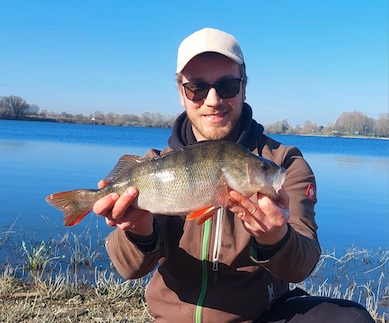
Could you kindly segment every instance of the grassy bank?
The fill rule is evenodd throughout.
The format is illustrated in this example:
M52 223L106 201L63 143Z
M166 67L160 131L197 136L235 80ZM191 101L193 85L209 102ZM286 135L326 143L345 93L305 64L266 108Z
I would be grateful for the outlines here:
M144 289L150 277L127 281L120 278L110 263L105 252L103 239L93 243L88 229L80 235L67 234L60 238L47 241L22 241L11 227L6 230L0 230L1 265L0 270L0 322L151 322L152 318L144 299ZM388 280L389 264L389 249L380 249L374 251L352 247L338 255L335 251L324 252L317 266L309 278L297 285L312 294L354 300L365 306L377 322L389 322L389 288Z

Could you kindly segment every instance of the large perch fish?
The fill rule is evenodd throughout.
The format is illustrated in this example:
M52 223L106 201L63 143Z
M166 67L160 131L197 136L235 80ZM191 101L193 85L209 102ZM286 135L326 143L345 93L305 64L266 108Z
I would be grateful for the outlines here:
M92 209L95 202L100 198L114 191L120 195L130 186L135 186L139 192L137 199L133 202L133 206L137 208L147 210L154 214L179 215L188 215L188 219L200 218L199 223L203 222L215 213L217 209L228 204L228 190L235 190L247 196L260 192L265 194L273 199L277 199L279 190L284 182L286 173L284 168L277 166L274 162L253 154L240 145L225 141L207 141L197 143L166 155L150 159L127 155L122 156L116 166L106 178L109 184L101 189L80 189L52 194L45 199L48 203L64 212L64 226L71 226L80 222Z

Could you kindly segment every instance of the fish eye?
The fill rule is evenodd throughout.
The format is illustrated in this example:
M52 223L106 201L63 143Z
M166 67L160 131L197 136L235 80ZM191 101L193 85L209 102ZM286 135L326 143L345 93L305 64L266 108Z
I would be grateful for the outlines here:
M267 161L262 161L261 164L261 169L266 172L267 171L271 168L270 167L269 163L265 162Z

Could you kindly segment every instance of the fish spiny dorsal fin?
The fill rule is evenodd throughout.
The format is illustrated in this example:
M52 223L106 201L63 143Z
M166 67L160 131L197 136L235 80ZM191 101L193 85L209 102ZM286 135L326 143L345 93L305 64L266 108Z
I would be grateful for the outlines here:
M103 179L109 183L110 183L114 181L122 175L122 174L140 163L144 162L146 159L139 156L133 155L123 155L119 160L118 162L112 170L112 171Z

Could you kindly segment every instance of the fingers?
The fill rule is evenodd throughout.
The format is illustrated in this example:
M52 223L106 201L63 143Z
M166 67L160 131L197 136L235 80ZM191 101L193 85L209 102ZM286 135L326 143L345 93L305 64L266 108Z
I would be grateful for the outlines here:
M114 205L111 212L111 216L113 220L115 220L120 219L131 205L136 198L138 194L138 191L133 187L131 187L126 190L124 194L121 195Z
M257 218L262 217L263 215L258 206L253 201L239 193L231 190L230 195L231 199L232 197L232 202L229 207L230 211L234 213L245 222L251 222Z
M138 190L134 187L130 187L120 196L116 193L112 193L105 196L96 201L93 207L94 213L105 217L105 220L108 226L115 227L125 231L130 231L135 234L141 236L148 236L152 234L153 230L153 216L150 212L136 208L131 206L138 195ZM107 183L101 180L98 185L103 186Z
M113 221L106 217L105 216L105 220L107 225L112 227L116 227L117 225L117 223Z
M98 215L104 216L109 220L116 220L121 218L125 213L137 196L138 192L134 187L129 187L127 191L120 196L116 193L112 193L107 195L100 199L94 204L93 211ZM112 223L107 222L108 225L111 225Z
M257 242L267 245L271 245L275 244L285 236L287 232L287 223L289 219L289 215L288 204L289 198L285 190L280 191L280 198L276 201L274 201L267 196L259 193L250 199L237 192L233 191L230 192L231 201L228 207L237 216L241 219L245 228L252 236L256 238Z
M103 197L96 201L93 207L93 212L98 215L104 215L108 213L113 207L116 202L119 198L119 195L116 193L112 193Z

